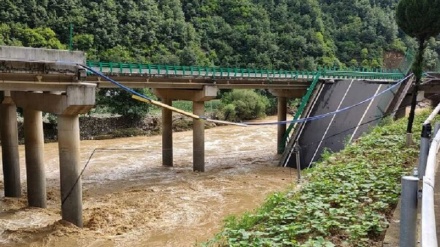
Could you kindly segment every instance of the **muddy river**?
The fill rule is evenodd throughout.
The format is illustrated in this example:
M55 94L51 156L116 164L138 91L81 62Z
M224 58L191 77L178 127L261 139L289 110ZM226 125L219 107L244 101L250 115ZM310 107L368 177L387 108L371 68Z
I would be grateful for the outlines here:
M174 133L174 167L166 168L161 166L161 136L137 137L107 140L81 142L81 166L88 164L83 174L83 210L84 228L80 229L68 223L60 221L60 210L58 148L56 143L45 144L45 154L48 197L48 207L44 209L27 207L26 194L26 180L24 162L24 147L20 145L21 170L23 197L19 199L7 198L3 197L3 184L0 180L0 246L86 246L91 247L108 246L195 246L213 237L222 227L224 218L230 215L236 215L254 209L263 202L266 196L276 191L282 191L295 183L296 174L294 169L277 167L278 158L276 154L276 126L239 127L235 126L224 126L205 130L205 145L206 173L197 173L192 171L192 131Z

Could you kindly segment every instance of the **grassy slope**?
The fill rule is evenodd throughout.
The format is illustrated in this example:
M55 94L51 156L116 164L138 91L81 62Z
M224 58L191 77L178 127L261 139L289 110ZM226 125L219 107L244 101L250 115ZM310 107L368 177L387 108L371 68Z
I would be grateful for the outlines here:
M408 174L410 169L416 162L418 155L418 146L405 147L406 118L396 121L386 120L387 123L373 129L370 134L364 136L338 153L325 153L321 162L307 172L306 181L299 192L292 191L285 193L277 193L269 197L266 202L258 211L246 214L239 218L230 217L227 221L223 231L205 245L210 246L379 246L387 228L389 219L398 201L400 193L400 179L403 174ZM422 122L430 112L417 115L414 127L414 137L418 140Z

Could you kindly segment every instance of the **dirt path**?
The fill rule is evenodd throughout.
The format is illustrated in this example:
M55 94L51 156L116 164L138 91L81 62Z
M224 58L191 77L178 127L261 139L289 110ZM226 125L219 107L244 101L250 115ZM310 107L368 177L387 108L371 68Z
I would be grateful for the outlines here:
M174 134L174 168L161 167L161 137L157 136L81 142L81 154L82 164L86 163L91 154L95 151L83 175L84 228L80 229L67 223L60 222L60 214L58 152L57 144L53 143L45 145L45 156L48 187L48 209L26 208L26 195L21 199L0 198L0 246L89 246L193 246L210 238L221 229L225 217L254 209L263 202L265 197L270 193L288 188L296 178L295 170L277 167L276 151L276 126L243 127L231 126L224 126L206 130L206 173L192 173L192 132L180 132ZM22 172L23 189L25 192L25 169L23 165ZM24 157L24 147L20 147L20 156ZM3 185L0 180L0 193L3 193Z

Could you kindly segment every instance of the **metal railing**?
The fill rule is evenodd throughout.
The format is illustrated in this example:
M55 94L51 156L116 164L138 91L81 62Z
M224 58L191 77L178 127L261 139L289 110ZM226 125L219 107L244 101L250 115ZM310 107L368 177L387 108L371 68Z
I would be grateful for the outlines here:
M348 68L344 69L338 68L320 68L315 71L287 70L253 69L255 68L233 68L213 67L191 66L161 65L133 63L105 62L101 62L87 61L87 66L91 67L99 72L109 74L122 74L156 76L202 77L219 78L240 78L244 79L248 78L277 79L301 79L312 80L317 73L320 73L322 79L332 78L337 79L352 79L397 80L403 78L404 74L397 69L382 69Z
M440 103L425 121L423 124L422 130L418 168L415 169L414 176L408 176L402 177L402 194L400 228L400 247L409 247L416 246L417 218L417 205L420 199L422 204L420 213L421 215L419 224L421 233L420 238L422 247L438 247L434 203L434 196L435 174L437 170L437 156L440 146L440 124L437 124L434 132L435 136L431 142L431 123L435 117L440 111ZM419 193L419 181L422 181L421 189L421 193Z
M282 141L279 145L282 145L278 148L284 152L286 146L290 141L290 139L292 135L293 130L296 125L295 121L299 119L303 113L303 112L308 104L309 100L317 85L321 75L319 72L314 76L314 78L311 84L308 88L306 93L302 98L299 106L293 118L293 121L289 124L288 128L287 128Z

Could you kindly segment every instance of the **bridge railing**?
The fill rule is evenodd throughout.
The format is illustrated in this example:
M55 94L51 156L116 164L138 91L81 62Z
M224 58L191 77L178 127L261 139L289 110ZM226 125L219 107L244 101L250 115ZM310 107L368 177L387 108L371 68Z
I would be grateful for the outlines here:
M282 143L279 144L278 150L284 152L286 147L291 140L292 134L294 129L297 124L294 122L299 119L303 113L311 97L320 78L321 74L319 73L320 72L316 73L313 80L311 84L307 89L307 90L306 94L302 97L300 104L293 118L293 121L289 124L283 137Z
M105 62L98 62L88 61L87 65L98 70L103 73L114 74L136 74L158 76L177 76L200 77L209 77L213 78L217 77L222 78L261 78L296 79L300 78L309 79L313 78L313 72L309 71L298 71L276 70L257 69L249 68L231 68L213 67L191 66L162 65L146 64L121 63Z
M402 78L403 74L398 70L372 69L349 69L327 68L321 68L317 71L285 70L270 70L264 69L242 68L205 67L197 66L156 65L152 64L126 63L104 62L98 62L88 61L86 65L106 74L124 74L131 75L135 74L149 76L199 77L220 78L239 78L276 79L298 79L313 80L315 73L320 72L323 79L329 78L342 79L373 79L396 80Z
M378 68L376 69L372 69L366 70L368 69L350 70L331 70L325 69L320 71L322 79L330 78L343 79L369 79L378 80L382 79L389 80L398 80L403 78L404 74L397 69L382 69Z

